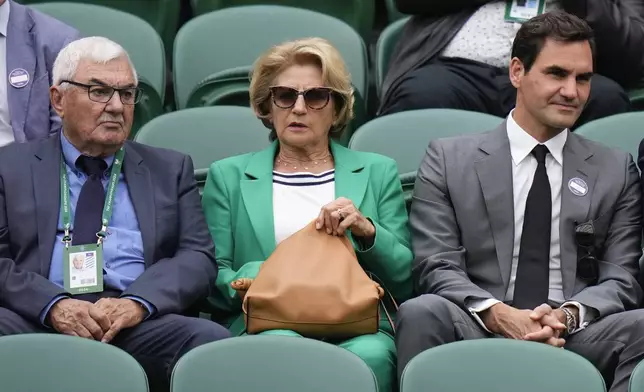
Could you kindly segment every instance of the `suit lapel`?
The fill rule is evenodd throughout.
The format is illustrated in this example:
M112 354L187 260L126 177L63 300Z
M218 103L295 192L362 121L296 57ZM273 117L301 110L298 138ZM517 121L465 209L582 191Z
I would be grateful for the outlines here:
M132 143L126 142L123 170L126 181L129 194L134 207L142 237L144 256L144 260L146 267L151 266L154 258L156 238L155 224L156 220L155 215L155 209L154 194L150 172L143 162L143 158L139 155Z
M49 273L53 249L56 238L58 218L60 211L60 176L61 154L60 132L56 136L46 139L39 144L31 164L33 186L36 209L40 261L42 276L48 277Z
M491 227L501 274L504 284L504 288L508 286L511 272L514 237L514 212L512 180L512 163L509 142L506 129L506 122L503 122L497 130L490 133L479 147L482 156L476 165L476 170L482 190Z
M580 137L570 132L563 151L563 171L561 195L560 230L561 266L563 282L564 295L566 299L571 297L574 291L574 284L576 280L577 254L577 249L573 232L576 225L587 221L595 183L597 178L597 170L587 161L594 153L581 142ZM573 179L585 181L587 191L585 195L579 196L572 192L569 183Z
M34 23L28 14L26 8L15 3L11 3L11 9L7 29L6 50L7 56L6 63L7 75L1 75L6 79L12 71L18 69L23 69L29 74L29 83L25 86L21 88L16 88L11 85L7 79L7 91L10 114L12 121L14 131L14 135L17 142L22 142L32 139L25 132L25 123L28 109L29 98L34 81L36 62L35 52L33 47L34 43L32 30Z
M245 207L256 237L260 245L264 258L268 258L275 248L275 240L273 210L273 181L272 174L273 162L278 144L276 142L268 148L254 154L247 166L245 172L245 177L241 181L240 187L243 201Z
M360 160L346 148L332 141L331 144L331 151L333 155L335 163L335 198L344 197L352 201L358 210L361 206L367 186L369 175L368 170Z

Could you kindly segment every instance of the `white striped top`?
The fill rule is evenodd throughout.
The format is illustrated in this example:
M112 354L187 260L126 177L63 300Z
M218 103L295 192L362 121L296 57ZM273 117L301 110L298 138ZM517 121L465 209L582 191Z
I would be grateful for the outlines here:
M319 174L305 172L285 173L273 171L273 206L275 239L277 244L304 227L319 215L321 207L335 200L334 168Z

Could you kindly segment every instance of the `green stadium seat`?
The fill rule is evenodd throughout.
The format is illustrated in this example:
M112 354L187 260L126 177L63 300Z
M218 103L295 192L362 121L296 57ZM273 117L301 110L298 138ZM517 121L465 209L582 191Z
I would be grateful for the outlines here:
M636 161L638 157L638 148L640 143L644 137L642 130L642 124L644 124L644 112L630 112L611 116L592 121L581 126L575 130L575 133L602 144L620 149L631 154Z
M356 90L355 119L340 142L346 144L353 130L363 123L366 114L367 70L366 48L362 40L350 26L330 16L303 9L279 6L246 6L225 9L200 16L190 21L179 30L174 49L174 76L175 98L178 108L221 104L238 105L248 102L248 93L243 88L249 84L248 74L255 60L272 46L290 40L312 36L326 38L336 46L342 55L352 76L352 82ZM265 24L267 19L271 19L271 29L267 30ZM201 61L193 61L198 57Z
M629 382L629 386L628 391L631 392L639 392L644 391L644 361L641 361L635 368L631 375Z
M162 38L166 48L171 50L173 40L178 28L180 4L181 0L18 0L20 4L32 5L38 3L63 2L73 2L92 5L96 5L108 7L135 15L147 21L157 32Z
M377 94L380 98L381 94L382 85L389 68L389 63L393 54L396 45L399 39L405 25L410 17L405 17L395 21L385 28L379 37L376 46L376 53L375 74Z
M469 391L520 392L567 391L606 392L605 383L599 371L588 360L570 351L540 343L498 338L463 341L442 345L423 352L411 360L404 370L401 379L401 392L462 392Z
M395 0L385 0L385 4L387 12L389 23L392 23L400 19L406 18L408 16L398 11L397 6L396 8Z
M348 146L351 149L378 153L394 159L397 163L407 209L409 210L417 171L430 141L439 138L486 131L496 127L505 119L482 113L449 109L425 109L397 113L377 118L370 121L361 126L352 136Z
M105 344L88 339L55 334L22 334L0 337L0 389L4 392L34 392L38 391L57 392L79 392L83 391L102 392L148 392L148 384L145 372L136 360L124 351L112 345Z
M172 392L205 392L233 390L237 392L277 391L282 392L378 392L375 376L367 365L356 355L346 350L330 344L311 339L295 337L263 335L253 335L226 339L201 346L190 351L179 360L172 373L171 388Z
M370 39L374 22L375 8L375 0L327 0L323 1L317 0L193 0L193 7L195 15L199 15L218 10L231 7L263 4L264 5L278 5L302 8L322 13L340 19L352 27L366 40ZM272 27L278 24L270 20L266 20Z
M397 162L400 175L416 171L424 155L430 141L434 139L452 136L482 132L495 128L503 122L503 118L482 113L449 109L424 109L397 113L377 118L366 123L354 133L349 143L349 148L354 150L374 152L393 158Z
M103 36L120 44L128 53L136 69L141 81L140 86L144 91L142 103L138 104L135 110L135 119L131 138L135 134L140 126L163 111L162 105L165 94L165 56L164 47L160 37L151 25L144 20L134 15L108 7L72 2L31 3L31 7L62 21L79 30L83 36Z
M211 107L185 109L165 114L154 119L143 126L136 136L135 141L156 147L172 149L186 154L192 157L195 170L195 175L200 186L205 182L208 170L212 162L231 156L260 150L269 146L268 136L270 132L249 108L236 106L215 106Z

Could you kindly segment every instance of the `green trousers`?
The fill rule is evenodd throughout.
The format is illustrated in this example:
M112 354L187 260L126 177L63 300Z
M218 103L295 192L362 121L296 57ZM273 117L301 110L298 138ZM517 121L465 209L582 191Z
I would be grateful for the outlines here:
M359 356L371 369L375 375L377 380L379 392L392 392L396 376L396 352L395 343L392 337L386 333L382 332L378 333L358 336L341 342L329 342L345 349ZM298 333L288 330L272 330L261 333L263 335L277 335L301 337Z

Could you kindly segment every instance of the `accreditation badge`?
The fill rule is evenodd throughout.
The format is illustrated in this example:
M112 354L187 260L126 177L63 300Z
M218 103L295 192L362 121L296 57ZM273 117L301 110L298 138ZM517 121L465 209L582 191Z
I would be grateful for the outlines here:
M94 293L103 291L103 250L102 244L93 244L70 246L65 246L63 252L64 274L64 287L67 292L74 294Z
M522 23L536 16L543 14L545 11L545 6L546 0L506 0L505 20L508 22L515 22Z

